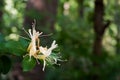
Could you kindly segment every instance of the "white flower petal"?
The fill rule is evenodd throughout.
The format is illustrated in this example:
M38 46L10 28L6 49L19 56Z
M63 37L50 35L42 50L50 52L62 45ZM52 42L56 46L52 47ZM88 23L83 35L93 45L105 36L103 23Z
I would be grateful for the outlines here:
M51 49L55 49L57 46L58 45L54 43L57 41L54 40L51 46Z
M31 39L32 37L31 29L28 30L28 31L30 35Z
M46 56L49 56L51 54L52 50L53 49L48 49L46 53Z
M45 59L44 61L43 59L44 62L42 71L43 70L44 71L46 63Z
M48 49L41 47L43 46L39 47L41 53L45 55L46 57L50 55L52 52L52 50L56 48L57 46L58 45L54 43L57 41L54 40L50 48Z
M41 46L42 47L39 47L41 54L42 52L45 56L47 51L46 50L46 49Z
M39 35L40 35L44 32L40 32Z
M54 40L51 46L55 45L56 41Z
M35 36L37 32L36 31L33 27L33 35Z

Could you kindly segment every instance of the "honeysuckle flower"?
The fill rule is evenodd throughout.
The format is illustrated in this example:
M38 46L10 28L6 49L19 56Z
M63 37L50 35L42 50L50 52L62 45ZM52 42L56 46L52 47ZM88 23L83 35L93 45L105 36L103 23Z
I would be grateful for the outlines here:
M40 33L35 30L35 27L32 27L32 30L31 29L29 29L29 36L31 38L31 41L27 49L27 51L29 52L29 55L31 60L31 56L33 56L36 55L39 52L39 50L37 50L37 47L39 47L39 37L42 34L42 32ZM37 44L36 44L37 43ZM37 46L36 45L37 45Z
M52 50L56 48L57 46L58 45L54 43L57 41L54 40L50 48L48 50L47 47L43 48L42 46L39 47L40 51L43 55L48 56L51 54Z
M44 64L43 62L43 71L44 71L46 63L47 60L49 62L53 60L55 61L52 63L56 63L57 61L58 60L54 57L50 57L51 54L53 49L55 49L57 46L58 45L54 43L57 41L54 40L50 48L48 50L47 47L43 47L41 46L39 47L40 51L40 53L43 53L40 55L38 55L38 58L43 60Z
M60 56L57 54L52 52L53 50L53 49L57 48L58 45L57 45L55 40L53 41L50 47L50 48L39 46L39 41L40 43L39 39L40 41L39 37L45 36L49 36L47 35L42 35L41 36L42 32L36 31L35 28L35 22L32 26L32 29L30 29L27 31L29 32L25 31L28 35L30 37L30 41L31 40L27 49L28 53L27 55L29 55L31 61L31 57L35 58L38 63L39 63L39 60L43 60L43 66L42 70L44 71L46 65L49 64L57 64L57 61L61 61L61 56Z

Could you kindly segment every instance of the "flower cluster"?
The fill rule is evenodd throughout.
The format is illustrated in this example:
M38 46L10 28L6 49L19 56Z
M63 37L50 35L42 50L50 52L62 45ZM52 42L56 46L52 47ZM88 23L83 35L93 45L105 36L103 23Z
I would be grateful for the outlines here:
M33 57L37 60L43 60L43 72L48 61L49 62L53 64L57 64L57 61L60 60L59 57L52 56L51 54L53 54L52 51L53 49L57 48L58 44L57 46L55 39L53 42L54 43L52 43L50 48L44 47L39 45L40 41L39 37L42 35L42 32L39 32L35 30L35 25L31 27L33 28L28 30L28 34L31 40L31 43L30 41L29 45L27 49L28 53L27 55L29 55L31 61L31 57Z

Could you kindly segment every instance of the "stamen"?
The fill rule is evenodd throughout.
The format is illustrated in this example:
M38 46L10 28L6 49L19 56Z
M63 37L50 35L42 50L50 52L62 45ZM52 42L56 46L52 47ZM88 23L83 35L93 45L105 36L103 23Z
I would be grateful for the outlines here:
M36 60L39 65L40 63L36 57Z
M22 28L26 34L30 37L29 33L26 31L24 27Z
M45 35L38 36L41 37L50 36L54 34L52 33Z
M43 68L42 70L44 71L46 63L45 59L44 61Z
M19 35L19 37L23 38L27 40L28 40L32 41L30 39Z
M27 54L22 57L25 57L30 54Z

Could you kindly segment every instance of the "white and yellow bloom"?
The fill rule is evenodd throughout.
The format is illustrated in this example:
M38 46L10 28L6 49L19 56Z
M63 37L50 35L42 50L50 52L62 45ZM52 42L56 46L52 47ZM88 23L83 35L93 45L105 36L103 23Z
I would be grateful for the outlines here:
M30 60L32 55L33 56L36 55L39 51L37 49L38 46L39 48L39 36L43 33L41 32L42 33L36 32L35 27L33 27L31 31L31 29L29 29L29 36L31 39L31 41L29 45L27 51L29 52ZM37 42L37 46L36 45Z
M56 54L52 53L53 49L57 48L58 44L57 46L55 39L53 42L54 43L52 43L50 48L39 46L39 41L40 43L39 39L40 41L39 37L42 33L43 32L39 32L35 30L35 24L33 24L32 29L29 29L28 32L29 33L25 32L28 34L31 40L31 42L30 42L28 47L27 50L29 54L26 55L29 55L31 61L31 57L35 58L39 63L38 59L39 60L43 60L43 72L47 63L53 64L57 64L57 61L61 61L60 56L57 55L59 54Z
M46 63L46 61L51 61L51 58L49 56L51 55L53 48L54 50L57 46L58 45L54 43L57 41L54 40L50 48L48 50L47 47L43 47L41 46L39 47L40 51L41 54L42 52L42 55L38 55L38 58L43 60L44 62L43 67L43 71L44 71ZM54 61L53 63L56 63L58 61L56 60L58 59L54 58L53 57Z

